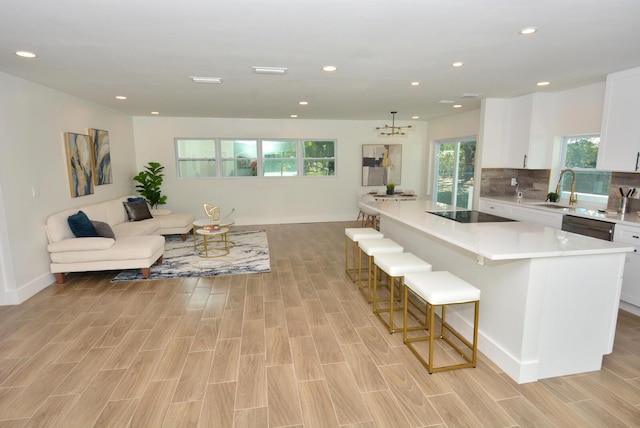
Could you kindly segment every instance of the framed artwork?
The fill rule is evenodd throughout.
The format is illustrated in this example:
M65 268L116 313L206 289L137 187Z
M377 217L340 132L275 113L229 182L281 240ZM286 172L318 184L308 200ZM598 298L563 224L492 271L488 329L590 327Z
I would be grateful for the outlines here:
M66 142L67 162L71 196L75 197L93 194L94 190L92 160L92 150L89 135L66 132L65 135Z
M396 144L378 145L376 144L364 144L362 148L362 186L381 186L390 183L397 185L401 185L402 165L402 144Z
M112 175L110 155L110 148L108 131L93 129L89 129L89 133L92 149L92 163L94 175L94 181L95 185L112 184Z

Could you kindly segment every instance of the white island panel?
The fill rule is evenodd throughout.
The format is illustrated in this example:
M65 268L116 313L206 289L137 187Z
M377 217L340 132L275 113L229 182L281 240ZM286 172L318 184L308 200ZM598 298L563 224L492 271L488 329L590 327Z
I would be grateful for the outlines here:
M407 202L377 206L381 214L381 230L389 237L433 265L435 270L448 270L481 289L479 349L517 382L523 383L545 378L601 369L602 356L612 352L625 254L631 247L519 222L462 224L430 214L424 211L445 208L441 205L422 201L415 203L413 211L398 205L414 204ZM472 309L452 309L448 318L468 339L472 334Z

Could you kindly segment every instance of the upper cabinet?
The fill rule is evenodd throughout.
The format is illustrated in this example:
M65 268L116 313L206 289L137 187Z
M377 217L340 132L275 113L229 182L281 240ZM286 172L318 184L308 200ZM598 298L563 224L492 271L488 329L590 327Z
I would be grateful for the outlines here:
M598 169L618 171L640 171L640 67L612 74L607 76L603 117L601 132L601 141L597 160Z
M546 169L551 167L552 158L553 138L551 134L549 125L552 119L553 111L553 94L541 93L534 93L511 99L485 99L483 106L483 116L481 120L482 151L483 167Z

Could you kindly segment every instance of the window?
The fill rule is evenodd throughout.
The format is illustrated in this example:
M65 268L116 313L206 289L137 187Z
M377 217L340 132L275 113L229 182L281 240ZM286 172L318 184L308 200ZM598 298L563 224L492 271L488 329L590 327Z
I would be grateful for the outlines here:
M223 177L240 176L253 176L257 175L257 140L221 140L221 164Z
M303 146L303 172L305 176L331 176L335 175L335 141L304 141Z
M607 171L595 171L600 135L585 135L583 136L567 136L563 138L562 169L570 168L575 171L576 176L575 183L575 190L579 195L579 200L595 202L607 202L611 174ZM560 183L560 193L562 198L568 198L571 191L572 174L564 174Z
M175 138L178 170L178 177L183 178L214 177L239 177L262 176L266 177L317 176L335 176L335 140L268 139L219 139Z
M298 175L297 153L298 153L296 141L286 140L262 140L263 169L263 176L294 176Z
M176 139L176 148L178 171L178 177L213 177L217 176L217 169L215 139Z
M436 201L463 208L471 208L472 204L475 164L476 143L475 139L471 140L451 140L441 141L436 143L436 176L434 182L435 187L434 192Z

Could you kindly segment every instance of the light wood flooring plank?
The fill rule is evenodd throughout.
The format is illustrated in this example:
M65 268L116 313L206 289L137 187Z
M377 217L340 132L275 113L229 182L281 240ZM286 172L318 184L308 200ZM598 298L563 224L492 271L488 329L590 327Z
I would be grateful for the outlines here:
M226 383L208 384L199 422L199 426L206 427L232 427L234 420L234 404L236 392L236 382L230 382Z
M302 423L302 416L297 385L292 365L275 366L267 367L267 381L268 401L269 427L275 427L297 425Z
M248 355L240 355L239 374L237 385L235 408L242 409L267 406L267 377L266 358L264 354L252 354Z
M365 402L359 390L357 383L346 362L323 365L323 370L335 409L338 420L340 424L351 424L373 420L366 407Z
M98 372L91 382L77 400L75 404L63 420L60 425L70 427L92 427L102 412L111 394L126 372L123 368L118 370L107 370Z
M353 227L353 222L260 225L268 234L272 271L265 274L110 283L113 272L71 273L63 285L53 284L19 306L0 306L0 427L108 427L145 426L256 427L279 426L294 427L457 426L639 426L640 411L640 318L620 310L613 354L605 356L603 370L518 385L481 353L477 368L430 375L403 343L401 334L389 335L344 269L344 227ZM447 347L438 344L438 357L452 359ZM255 226L234 226L240 230L254 230Z
M328 387L325 380L314 380L316 381L300 382L298 385L302 408L304 426L310 428L337 428L339 425Z
M241 339L238 338L234 339L224 339L218 340L215 349L209 376L208 383L214 383L233 382L238 380L239 360L241 345Z
M213 351L203 351L199 352L193 352L188 354L184 366L178 385L172 400L173 403L192 401L199 401L203 399L205 393L209 371L213 357Z
M171 402L171 397L173 396L178 380L176 379L153 381L147 384L147 387L133 415L129 426L132 428L161 427L166 413Z
M159 362L155 372L151 379L152 380L157 380L178 379L180 376L189 352L193 338L189 337L182 337L170 340Z

